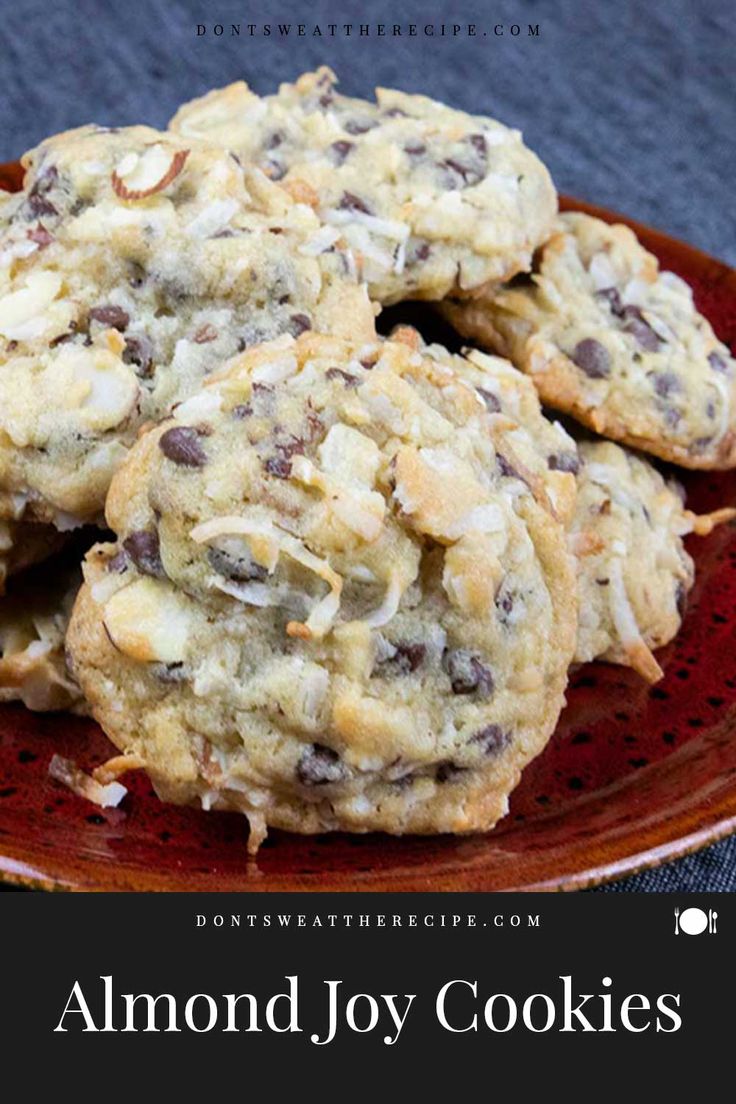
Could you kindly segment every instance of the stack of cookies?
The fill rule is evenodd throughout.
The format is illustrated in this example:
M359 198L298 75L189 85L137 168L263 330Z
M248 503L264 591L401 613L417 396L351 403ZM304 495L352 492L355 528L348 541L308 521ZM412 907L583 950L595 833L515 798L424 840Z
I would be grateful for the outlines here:
M102 805L120 800L119 774L145 768L163 800L245 813L255 850L270 826L296 831L472 832L490 829L503 816L522 769L546 744L558 723L570 665L599 659L631 666L652 682L662 675L653 651L676 635L694 575L682 538L735 516L729 507L699 518L643 452L692 469L736 466L736 362L695 308L688 285L659 267L630 231L578 213L559 216L552 178L515 130L420 97L381 89L374 103L341 96L324 68L262 99L240 82L180 108L168 130L87 127L49 139L24 157L24 188L0 201L0 588L0 700L22 699L28 708L89 710L121 753L91 778L55 756L52 773ZM375 322L382 307L423 299L477 346L454 354L405 324L380 337ZM88 548L79 587L80 539ZM570 415L565 429L549 410Z

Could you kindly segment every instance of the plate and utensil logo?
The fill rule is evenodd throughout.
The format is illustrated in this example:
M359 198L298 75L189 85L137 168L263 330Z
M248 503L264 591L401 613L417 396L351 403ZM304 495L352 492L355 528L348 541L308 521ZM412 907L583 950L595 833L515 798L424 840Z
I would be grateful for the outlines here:
M699 935L704 933L717 934L717 926L718 914L716 910L710 909L706 912L698 907L688 907L681 912L679 906L674 907L674 934Z

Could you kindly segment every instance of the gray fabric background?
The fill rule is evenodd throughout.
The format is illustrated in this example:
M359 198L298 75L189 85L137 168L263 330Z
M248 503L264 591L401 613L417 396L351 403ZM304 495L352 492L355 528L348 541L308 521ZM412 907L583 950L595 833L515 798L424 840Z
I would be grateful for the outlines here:
M727 0L500 0L430 4L416 0L301 0L219 1L181 0L0 0L0 160L12 159L47 134L87 122L165 124L180 102L231 80L246 78L259 93L273 90L279 82L326 61L336 70L347 93L367 96L377 83L428 93L470 111L491 114L522 129L528 142L549 165L559 189L648 221L736 265L732 194L736 168L733 3ZM608 887L617 890L736 890L736 837L692 857ZM435 37L358 37L359 23L437 24ZM440 37L441 22L478 25L477 37ZM272 37L248 37L247 23L275 25ZM328 23L356 25L351 36L328 37ZM278 37L277 23L292 23L291 36ZM222 22L227 34L215 39L211 27ZM539 37L526 36L527 24L539 24ZM307 36L295 37L295 23L307 24ZM232 22L241 24L240 38L228 34ZM209 33L197 39L196 24L205 24ZM509 33L514 22L523 28L518 38ZM321 38L311 34L315 22L324 30ZM501 38L492 33L497 24L505 29Z

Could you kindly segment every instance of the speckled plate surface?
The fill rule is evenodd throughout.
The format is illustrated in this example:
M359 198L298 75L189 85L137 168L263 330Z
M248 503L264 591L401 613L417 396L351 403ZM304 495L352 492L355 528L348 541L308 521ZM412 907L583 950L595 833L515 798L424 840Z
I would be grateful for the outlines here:
M666 676L654 689L624 669L604 665L586 666L573 677L564 714L546 752L529 767L512 799L510 814L492 834L469 838L299 837L273 832L254 861L246 855L247 826L240 817L161 805L143 775L131 777L129 794L118 810L97 810L48 778L46 768L54 750L90 769L111 755L111 746L94 722L61 715L36 716L10 704L0 707L0 879L38 887L84 890L490 890L573 889L623 875L677 857L736 830L736 529L725 526L706 539L690 542L699 573L680 636L658 655ZM662 262L692 283L698 304L730 347L736 346L736 272L684 244L630 222ZM685 475L691 507L702 510L736 502L736 473ZM16 166L0 166L0 187L17 188L21 176ZM613 220L616 215L573 201L564 204Z

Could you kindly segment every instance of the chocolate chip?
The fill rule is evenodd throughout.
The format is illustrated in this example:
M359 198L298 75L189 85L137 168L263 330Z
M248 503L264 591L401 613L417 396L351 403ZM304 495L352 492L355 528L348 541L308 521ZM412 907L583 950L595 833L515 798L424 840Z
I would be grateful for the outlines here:
M256 563L246 556L236 556L218 547L210 547L207 554L209 563L217 573L236 582L259 581L266 579L268 573L266 568Z
M550 470L555 470L574 474L578 474L580 470L580 462L576 453L570 450L548 456L548 466Z
M30 191L28 198L28 206L34 218L51 217L58 215L57 208L47 199L42 195L37 192Z
M483 178L484 174L473 167L464 164L452 158L447 158L441 163L443 167L448 169L453 173L460 176L465 186L470 186L479 183Z
M200 443L200 433L192 427L181 426L168 429L159 440L159 447L167 458L177 465L196 468L204 466L207 461L207 457Z
M138 374L142 376L148 376L153 365L153 346L148 336L142 335L131 335L125 338L125 346L122 357L124 363L136 366L139 370Z
M377 664L376 673L383 675L407 675L416 671L424 662L426 655L426 646L421 643L400 642L393 645L395 649L395 653Z
M492 392L480 387L476 387L475 390L482 399L488 411L492 413L497 413L501 412L501 404L499 400Z
M411 157L420 157L426 153L426 145L418 142L406 143L403 150Z
M665 398L681 389L681 382L678 376L671 372L664 372L660 373L654 373L651 377L655 391L660 397Z
M500 754L511 742L510 734L496 724L489 724L474 734L468 742L472 745L478 745L485 756L493 756Z
M288 171L286 165L280 162L271 159L266 162L264 167L266 174L271 180L276 181L283 179Z
M582 340L576 345L571 358L576 365L590 378L597 379L607 378L610 374L611 366L611 358L607 349L598 341L592 338L587 338Z
M479 155L485 158L487 154L487 143L483 134L478 133L467 136L465 140L470 143Z
M709 354L708 361L712 369L721 373L730 374L730 368L728 363L725 358L715 351Z
M417 240L410 243L407 253L406 261L409 266L428 259L431 254L431 247L429 243L425 241Z
M346 770L337 753L329 747L316 743L306 748L302 754L297 765L297 777L300 783L307 786L328 784L341 781L346 776Z
M312 326L311 321L305 313L294 314L290 317L288 330L291 335L296 338L305 332L310 330Z
M271 150L281 145L284 139L284 135L283 132L277 131L271 134L264 142L264 149Z
M128 562L128 558L124 550L120 550L107 562L106 569L109 573L116 573L121 574L127 570Z
M349 120L344 123L344 130L348 133L355 136L363 134L375 128L378 124L374 122L365 120Z
M508 621L508 616L511 612L514 606L514 596L508 591L500 590L495 599L495 605L499 615L499 619L504 626Z
M91 308L88 316L90 321L96 321L103 325L108 326L122 332L126 329L129 324L130 320L129 314L121 307L113 304L108 304Z
M647 351L657 351L661 343L659 337L642 315L641 309L633 305L628 305L623 308L623 317L626 321L624 331L632 335L640 346Z
M438 783L444 783L457 781L466 772L465 768L459 766L449 761L441 764L437 767L435 778Z
M136 262L130 262L130 266L131 274L128 279L128 282L131 287L136 289L141 287L146 282L146 273L143 267Z
M615 316L620 317L623 315L623 306L618 288L613 287L597 290L594 297L601 299L606 299L612 312Z
M683 582L678 580L675 587L675 602L678 613L681 618L684 616L686 606L687 592Z
M288 479L291 474L292 466L288 458L281 456L273 456L266 459L263 466L268 474L280 479Z
M347 388L357 388L360 382L357 377L337 367L330 367L325 374L327 379L333 380L337 379L341 379Z
M340 140L333 143L330 147L334 155L334 159L337 165L342 164L354 147L354 143L344 140Z
M345 192L342 196L339 205L340 209L359 211L366 214L373 214L368 205L359 197L353 193Z
M475 694L480 698L489 698L494 691L494 682L490 669L480 662L479 658L473 652L463 649L445 650L442 662L443 668L449 676L453 693L460 695Z
M158 534L152 530L142 530L131 533L123 542L123 548L137 568L143 574L161 578L165 576L165 574L160 556L160 546Z

